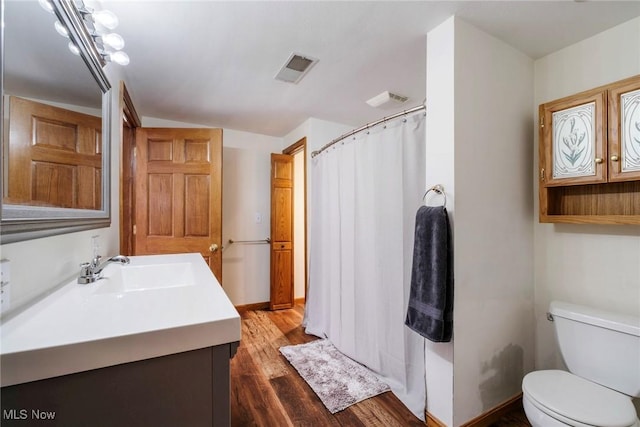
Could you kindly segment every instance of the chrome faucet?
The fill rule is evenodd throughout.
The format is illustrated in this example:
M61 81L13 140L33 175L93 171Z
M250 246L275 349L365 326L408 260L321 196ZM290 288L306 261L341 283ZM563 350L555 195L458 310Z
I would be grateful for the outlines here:
M81 270L78 280L78 284L84 284L93 283L102 278L102 271L109 263L129 264L130 260L127 256L121 255L114 256L101 263L100 261L102 257L98 255L90 262L80 264Z

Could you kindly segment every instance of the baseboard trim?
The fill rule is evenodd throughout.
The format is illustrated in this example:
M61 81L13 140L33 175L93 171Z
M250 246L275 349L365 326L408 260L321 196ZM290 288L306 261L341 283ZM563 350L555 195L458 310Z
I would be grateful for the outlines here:
M236 310L241 313L242 312L260 310L270 310L270 302L268 301L266 302L261 302L235 306ZM294 300L294 305L300 304L304 305L307 299L303 298L298 298Z
M268 302L262 302L243 305L239 305L235 306L235 308L238 312L243 313L241 312L260 310L268 310L270 305L271 304L267 301Z
M487 412L484 413L461 425L460 427L488 427L512 411L518 410L522 410L522 393L519 394L506 401ZM425 411L426 425L428 427L447 427L447 425L431 414L427 411Z
M484 413L461 425L461 427L488 427L510 412L516 410L522 409L522 393L519 394L506 401L487 412Z
M431 414L427 411L426 414L426 423L427 427L447 427L446 425L437 418Z

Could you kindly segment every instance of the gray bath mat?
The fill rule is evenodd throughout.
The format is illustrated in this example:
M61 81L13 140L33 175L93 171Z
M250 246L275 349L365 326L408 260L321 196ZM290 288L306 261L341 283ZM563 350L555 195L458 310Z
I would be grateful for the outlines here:
M322 402L332 414L340 411L351 405L390 390L389 386L380 380L365 367L342 354L327 340L319 340L304 344L281 347L280 351L319 397Z

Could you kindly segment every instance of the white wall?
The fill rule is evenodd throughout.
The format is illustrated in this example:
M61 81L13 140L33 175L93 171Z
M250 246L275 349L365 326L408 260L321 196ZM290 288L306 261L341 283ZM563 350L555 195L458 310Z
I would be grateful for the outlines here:
M100 252L104 257L117 254L119 250L119 176L121 129L118 118L119 110L119 82L122 77L122 67L109 63L105 70L112 84L111 103L112 116L111 133L112 138L111 151L111 227L86 231L9 244L0 246L0 257L11 261L11 309L8 313L47 293L58 286L69 282L78 276L80 263L90 261L92 256L91 236L99 236Z
M229 131L225 130L224 142L225 148L223 159L224 168L223 191L223 240L227 241L226 232L231 233L234 228L241 230L251 230L248 223L233 224L227 219L241 208L231 207L232 199L231 192L240 193L240 189L265 187L256 193L265 197L258 201L258 207L264 207L263 223L267 226L265 237L269 235L270 189L269 185L270 167L268 152L278 152L306 136L307 143L306 151L307 161L307 214L312 215L311 175L310 170L312 166L311 152L352 129L351 126L310 118L287 135L281 140L274 138L268 142L268 137L246 134L244 138L239 137L244 133L236 131L232 136ZM268 281L269 265L268 260L257 255L252 259L249 254L244 260L223 256L223 277L224 285L235 304L269 301L269 285ZM261 159L254 159L255 179L252 184L245 185L243 181L251 178L238 176L227 178L231 169L240 170L231 160L231 156L238 156L227 149L226 145L234 145L242 149L242 157L249 163L252 156L257 156ZM295 298L301 298L305 295L303 269L297 266L295 282ZM298 222L296 229L302 229L304 205L296 203L296 218ZM229 276L228 271L235 271L237 279L233 279L235 290L231 289L227 282ZM296 158L297 175L303 182L304 175L301 169L302 159ZM298 232L295 244L298 248L304 247L302 232ZM304 253L296 250L298 257L296 264L304 263ZM297 192L294 199L302 201L301 193ZM265 251L265 248L253 247L252 251ZM267 169L261 170L258 164L267 165ZM235 270L231 270L231 265L239 265ZM307 247L310 248L312 242L307 242ZM250 251L249 247L245 247L245 251ZM263 283L264 276L268 280ZM264 152L260 154L255 150ZM268 245L266 251L268 258ZM245 141L240 145L240 140ZM244 269L240 268L244 264Z
M270 298L270 246L266 244L247 245L237 244L228 245L228 240L260 240L270 236L270 154L282 152L282 139L263 135L228 129L224 129L223 133L222 226L222 242L224 247L222 257L222 286L234 305L241 305L268 302ZM146 117L142 117L142 124L146 127L209 127L207 126ZM256 223L256 214L261 215L261 223Z
M455 217L454 410L454 425L458 425L493 408L520 393L522 377L533 369L534 337L533 326L533 206L531 198L532 142L533 60L501 41L456 18L455 25L455 187L456 202Z
M311 153L336 138L354 129L354 126L337 123L314 118L310 118L283 137L283 149L304 137L307 139L307 168L311 162Z
M533 243L531 190L533 71L533 60L505 43L454 17L430 32L427 37L427 137L426 172L427 186L443 184L447 195L447 207L453 220L454 240L454 342L445 344L427 343L426 363L428 412L448 425L460 425L519 394L523 375L533 368Z
M536 348L535 369L563 368L553 333L552 324L545 319L550 301L555 299L636 316L640 316L640 226L541 224L537 221L538 204L537 158L533 175L534 179L535 222L535 290ZM625 23L535 61L535 103L532 114L537 118L537 106L543 103L635 75L640 73L640 17ZM535 142L534 152L537 153L537 129L533 131Z
M230 245L226 243L229 239L238 240L253 240L264 239L270 236L271 189L270 185L271 167L270 153L281 153L281 139L252 134L236 132L231 133L225 130L224 136L225 140L223 151L223 242L225 246L223 254L223 286L234 305L240 305L270 301L270 245ZM262 216L262 222L258 224L255 219L256 212Z
M454 220L452 224L455 237L455 213L456 205L454 171L454 51L455 45L454 41L455 19L452 17L427 34L426 92L426 182L428 187L439 183L444 187L447 198L447 209ZM453 425L453 370L454 342L446 343L433 343L427 340L425 357L426 373L427 411L448 426ZM454 312L458 309L454 303ZM457 338L455 333L453 339Z

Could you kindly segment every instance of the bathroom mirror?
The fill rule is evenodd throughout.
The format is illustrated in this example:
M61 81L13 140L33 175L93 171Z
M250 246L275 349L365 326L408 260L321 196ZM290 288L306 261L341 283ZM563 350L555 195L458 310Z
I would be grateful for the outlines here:
M3 54L0 84L2 91L2 165L2 185L0 239L1 244L90 229L110 226L110 85L102 67L104 63L83 23L82 17L72 0L0 0L2 19L1 41ZM67 39L57 33L65 30L53 26L58 20L68 31ZM69 47L70 42L76 46L79 55L73 55ZM52 9L51 13L41 7L41 3L48 3Z

